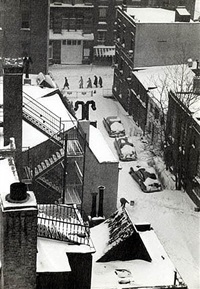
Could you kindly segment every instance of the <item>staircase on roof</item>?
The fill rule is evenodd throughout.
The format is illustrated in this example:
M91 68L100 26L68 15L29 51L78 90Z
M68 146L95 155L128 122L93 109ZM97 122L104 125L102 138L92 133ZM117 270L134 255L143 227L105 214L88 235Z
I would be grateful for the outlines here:
M62 135L63 137L64 129L64 125L61 120L61 118L45 107L37 101L27 94L23 92L23 120L24 120L31 125L43 133L53 141L57 143L61 146L62 146L63 142Z
M32 184L33 182L37 182L48 190L52 190L59 193L60 197L64 198L64 204L75 204L80 205L81 203L83 189L84 169L84 164L85 160L84 155L84 138L81 132L76 128L66 133L63 148L58 149L50 156L44 159L39 163L33 167L29 165L24 166L25 177L22 181L28 184ZM55 180L51 179L51 170L56 176L56 168L60 163L63 167L63 175L68 175L73 176L72 178L68 176L66 181L62 180L61 182L56 184ZM65 168L65 160L68 165Z

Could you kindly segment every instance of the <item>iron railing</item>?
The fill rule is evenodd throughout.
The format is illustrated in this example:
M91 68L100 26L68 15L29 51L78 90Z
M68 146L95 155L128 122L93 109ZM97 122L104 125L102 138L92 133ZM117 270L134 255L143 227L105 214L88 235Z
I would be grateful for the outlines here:
M59 117L51 111L49 110L34 99L27 94L23 92L23 115L24 117L29 119L29 121L36 123L34 124L41 128L51 136L55 136L62 133L64 130L64 125L62 122L60 117Z
M91 245L90 238L89 224L83 221L81 214L78 209L74 206L61 205L49 204L39 204L38 207L38 236L41 237L58 240L67 242L75 244L82 244L90 246Z

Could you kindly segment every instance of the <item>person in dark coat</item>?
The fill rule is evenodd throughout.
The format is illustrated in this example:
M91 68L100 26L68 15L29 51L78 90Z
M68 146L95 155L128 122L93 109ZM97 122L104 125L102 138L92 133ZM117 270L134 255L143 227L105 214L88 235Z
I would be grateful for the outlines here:
M103 82L101 76L99 76L99 84L102 89L103 86Z
M63 90L66 86L68 90L69 89L69 85L67 77L65 77L65 80Z
M87 88L92 88L92 83L91 78L88 78L87 84Z
M120 198L121 207L124 209L127 202L129 205L129 202L124 198Z
M98 79L96 75L94 77L94 82L93 83L96 88L98 87Z
M79 88L83 88L83 77L81 75L79 82Z
M25 73L25 77L28 78L29 78L30 65L33 63L31 57L25 56L23 59L23 72Z

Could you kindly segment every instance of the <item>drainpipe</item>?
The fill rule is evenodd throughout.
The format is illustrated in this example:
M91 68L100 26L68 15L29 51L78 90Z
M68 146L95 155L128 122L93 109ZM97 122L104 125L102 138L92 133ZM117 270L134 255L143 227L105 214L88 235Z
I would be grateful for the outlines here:
M104 186L100 186L98 187L99 191L99 206L98 213L98 217L103 217L103 201L105 188Z

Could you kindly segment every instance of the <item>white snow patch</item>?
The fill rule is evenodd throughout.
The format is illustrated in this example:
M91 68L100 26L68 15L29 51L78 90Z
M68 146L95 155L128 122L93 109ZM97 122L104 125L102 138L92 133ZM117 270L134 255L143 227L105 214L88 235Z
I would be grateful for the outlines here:
M118 162L111 150L107 144L99 129L95 128L94 126L90 125L89 142L90 149L91 149L96 157L100 163L105 162Z

